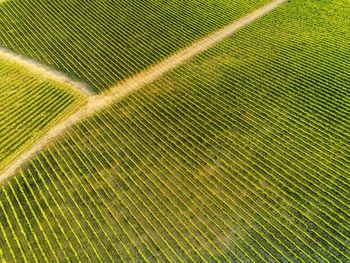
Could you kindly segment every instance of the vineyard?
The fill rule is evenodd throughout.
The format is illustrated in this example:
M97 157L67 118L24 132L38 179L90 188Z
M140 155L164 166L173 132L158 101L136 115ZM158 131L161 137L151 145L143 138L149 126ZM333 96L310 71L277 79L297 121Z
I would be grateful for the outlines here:
M73 126L29 161L9 180L0 186L0 254L6 262L335 262L350 262L350 29L350 0L292 0L237 32L230 37L156 80ZM80 7L79 1L24 1L6 1L0 9L21 12L24 18L44 11L53 22L45 27L46 34L34 31L42 21L40 17L32 27L20 19L11 31L0 31L0 42L9 48L46 63L85 81L99 92L149 66L199 37L264 3L256 1L218 1L189 1L181 5L174 1L148 1L144 9L137 8L137 2L89 1ZM63 88L28 74L21 67L0 60L0 101L11 106L11 101L18 101L17 115L1 103L1 118L1 136L28 138L29 134L11 135L11 116L26 118L22 108L29 105L29 116L43 118L29 122L33 130L42 128L84 97L70 88ZM138 36L137 32L148 32L140 35L144 44L134 39L115 39L112 35ZM37 45L46 41L72 44L64 53L58 45ZM18 45L24 26L28 27L28 45ZM72 31L52 36L48 33L61 27L60 23L68 23L62 27ZM111 31L100 31L95 21L103 21ZM71 19L87 19L80 31L75 31L82 20L71 23ZM64 5L68 17L59 17L55 15ZM136 21L125 20L132 7ZM81 33L81 42L69 41ZM157 15L143 15L150 10L157 10ZM11 144L1 139L0 148ZM45 102L53 108L35 106ZM0 28L6 26L0 15ZM88 14L95 8L95 18ZM181 26L190 31L181 32ZM110 23L121 27L108 27ZM80 50L87 50L88 57Z
M0 6L0 43L5 47L40 61L64 72L69 73L72 77L87 82L95 91L100 92L119 81L131 76L197 39L268 2L267 0L234 0L166 1L161 0L147 1L132 0L124 1L101 1L91 0L81 1L59 0L19 0L6 2Z
M0 55L0 123L1 127L0 132L0 168L10 161L22 150L32 143L35 139L41 135L60 118L80 104L79 102L83 100L84 96L74 90L66 84L61 84L51 80L46 79L28 70L24 67Z

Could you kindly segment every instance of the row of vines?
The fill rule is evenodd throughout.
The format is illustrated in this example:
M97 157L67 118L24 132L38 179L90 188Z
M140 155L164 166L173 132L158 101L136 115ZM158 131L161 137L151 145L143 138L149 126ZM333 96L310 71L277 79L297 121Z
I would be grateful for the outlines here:
M40 136L46 130L50 127L61 117L72 109L77 106L78 102L83 100L84 96L79 93L74 91L68 85L56 83L52 81L43 79L32 72L27 71L24 67L7 59L0 57L0 134L0 168L2 168L22 150Z
M229 23L268 2L268 0L259 0L181 1L176 0L168 1L159 0L153 1L124 0L102 1L90 0L86 1L38 0L7 1L0 5L0 45L26 56L40 61L68 74L73 78L86 82L93 89L98 92L102 91L112 85L141 71L197 39Z
M0 188L0 244L5 260L29 262L53 261L110 262L120 261L203 262L350 262L350 207L350 161L349 143L350 133L349 60L348 45L350 37L345 17L350 15L348 0L318 2L307 0L288 3L220 44L153 83L71 128L62 138L40 153L20 170L18 175Z

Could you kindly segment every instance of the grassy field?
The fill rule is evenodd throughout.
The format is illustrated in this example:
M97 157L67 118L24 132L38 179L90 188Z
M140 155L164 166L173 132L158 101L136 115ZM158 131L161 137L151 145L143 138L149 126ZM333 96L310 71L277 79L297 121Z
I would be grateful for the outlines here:
M33 72L18 64L0 56L0 139L0 169L2 168L20 152L29 145L46 130L50 127L60 118L66 114L80 103L85 97L71 88L69 85L57 83Z
M268 2L268 0L219 0L181 1L177 0L165 1L161 0L145 1L134 0L122 1L104 1L88 0L84 1L52 0L14 0L3 3L0 7L0 45L31 58L39 60L59 70L69 73L72 77L86 82L97 92L105 89L119 81L129 77L201 37L227 24L241 16Z
M284 262L350 262L349 240L350 122L350 82L349 26L350 1L299 1L293 0L238 33L228 40L168 74L161 79L69 130L66 135L21 169L20 173L0 189L0 244L5 260L29 262L54 261L158 261L187 262L191 261Z

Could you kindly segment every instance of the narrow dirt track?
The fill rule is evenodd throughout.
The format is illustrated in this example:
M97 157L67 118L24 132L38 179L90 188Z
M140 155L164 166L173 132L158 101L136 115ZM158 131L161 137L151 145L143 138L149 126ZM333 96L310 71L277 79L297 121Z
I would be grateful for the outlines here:
M135 76L112 87L107 91L99 95L88 97L87 103L74 113L66 118L56 125L46 134L27 150L21 154L0 173L0 183L12 175L25 163L34 157L36 153L41 150L60 136L70 127L100 110L111 105L115 101L126 96L135 91L140 89L144 86L151 83L159 78L166 73L182 64L186 61L222 41L243 27L249 24L276 8L288 0L274 0L268 4L237 20L231 24L213 33L208 36L173 55Z
M39 74L47 78L60 83L64 83L68 84L79 91L89 96L95 95L94 93L88 89L84 83L78 82L71 79L67 76L60 72L40 63L24 57L4 48L0 48L0 57L8 60L18 64L24 67L35 74Z

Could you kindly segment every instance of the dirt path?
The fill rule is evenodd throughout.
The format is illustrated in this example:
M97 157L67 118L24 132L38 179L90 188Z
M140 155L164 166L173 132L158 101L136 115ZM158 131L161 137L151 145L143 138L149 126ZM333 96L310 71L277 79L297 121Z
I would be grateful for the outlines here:
M0 173L0 183L12 175L25 163L31 159L41 150L60 136L69 128L73 125L90 116L102 109L110 105L117 100L126 96L131 93L156 80L166 73L180 65L186 61L222 41L243 27L251 23L277 7L288 0L275 0L256 10L244 17L227 26L222 29L217 31L201 40L196 42L188 47L173 55L161 62L151 67L147 70L119 84L112 87L107 91L99 95L88 97L87 103L74 113L63 120L52 128L48 133L43 136L32 146L29 149L22 153Z
M1 57L14 62L24 67L35 74L39 74L45 77L54 81L62 83L66 83L87 95L91 96L95 94L87 88L85 84L80 82L74 81L62 73L51 68L45 65L17 54L11 51L4 48L0 48L0 57Z

